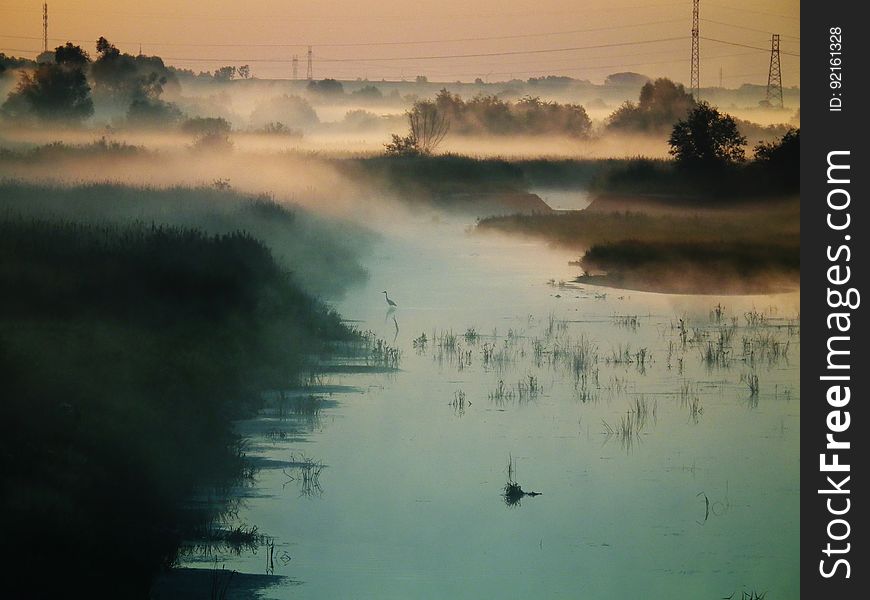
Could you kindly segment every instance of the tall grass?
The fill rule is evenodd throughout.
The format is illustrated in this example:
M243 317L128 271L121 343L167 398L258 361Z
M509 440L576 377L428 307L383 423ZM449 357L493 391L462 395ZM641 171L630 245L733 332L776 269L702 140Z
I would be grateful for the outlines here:
M88 225L8 218L0 220L0 375L4 400L0 405L0 468L3 491L0 507L9 522L3 536L16 546L6 583L11 593L34 584L29 575L42 564L47 549L62 559L52 565L53 577L42 583L46 597L66 595L71 581L77 589L114 590L121 597L145 597L154 573L173 563L182 540L205 527L219 513L220 503L190 503L193 495L206 489L216 499L249 476L242 447L231 427L231 419L249 414L260 405L261 391L291 386L309 367L317 353L329 352L330 341L353 337L337 315L301 289L262 243L241 232L214 236L192 229L137 225Z

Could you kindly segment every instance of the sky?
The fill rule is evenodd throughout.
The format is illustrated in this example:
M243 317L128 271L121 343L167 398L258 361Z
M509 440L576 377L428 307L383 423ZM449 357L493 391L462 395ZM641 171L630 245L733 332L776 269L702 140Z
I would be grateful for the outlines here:
M49 48L70 40L94 53L94 42L101 34L127 52L160 55L169 64L198 72L223 66L248 64L255 78L292 78L292 56L298 56L298 76L305 77L307 49L311 45L314 78L394 80L424 75L431 81L500 81L558 74L600 83L610 72L633 71L654 77L663 76L688 84L690 65L692 0L587 0L583 2L559 0L316 0L309 2L270 0L213 0L191 1L169 0L55 0L49 2ZM770 59L771 33L780 33L783 86L799 86L800 46L799 0L700 0L700 78L702 87L722 85L733 89L745 82L766 84ZM0 0L0 52L33 58L42 48L42 2Z

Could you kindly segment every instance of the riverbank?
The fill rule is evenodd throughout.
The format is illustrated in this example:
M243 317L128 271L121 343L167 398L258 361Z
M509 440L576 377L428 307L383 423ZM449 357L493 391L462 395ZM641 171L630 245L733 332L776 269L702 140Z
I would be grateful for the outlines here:
M800 206L798 197L783 197L771 200L742 200L710 206L693 203L681 197L615 195L598 196L587 209L547 215L518 215L482 219L477 226L478 232L497 232L542 239L557 246L573 250L582 255L577 264L584 270L578 281L631 289L676 293L767 293L799 286Z
M242 440L232 429L233 420L253 413L260 406L262 391L296 385L319 355L329 355L331 342L356 338L336 313L303 290L263 243L244 233L209 235L194 229L142 225L97 225L5 217L0 223L0 281L7 292L0 301L4 392L0 457L3 475L2 508L15 549L5 587L8 592L34 598L52 598L86 589L92 597L148 597L153 576L173 564L181 543L215 530L214 523L226 508L226 491L251 476ZM190 503L194 494L207 494L210 503ZM44 570L51 570L51 578L38 576Z

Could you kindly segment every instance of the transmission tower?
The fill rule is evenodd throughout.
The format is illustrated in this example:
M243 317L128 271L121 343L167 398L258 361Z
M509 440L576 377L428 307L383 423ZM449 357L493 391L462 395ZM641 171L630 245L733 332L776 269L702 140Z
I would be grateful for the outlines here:
M299 60L297 55L293 55L292 60L292 77L293 81L298 80L298 68Z
M313 78L313 56L312 47L308 45L307 56L307 75L306 73L307 80L311 81Z
M783 98L780 55L780 34L772 34L770 63L766 98L769 105L774 106L783 107Z
M699 8L699 0L693 0L692 40L691 70L690 83L690 89L696 101L699 100Z
M43 7L43 52L48 52L48 4L44 2Z

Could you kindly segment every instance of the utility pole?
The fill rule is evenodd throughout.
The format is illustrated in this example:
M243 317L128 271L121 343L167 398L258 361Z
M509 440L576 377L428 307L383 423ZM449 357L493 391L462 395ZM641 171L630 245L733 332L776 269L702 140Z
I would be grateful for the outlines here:
M293 81L298 80L298 66L299 60L297 55L293 55L291 63L292 65L292 77Z
M691 61L691 65L690 88L695 100L699 101L699 91L700 87L699 82L699 0L693 0L692 40Z
M312 47L308 45L307 56L307 75L306 73L307 80L311 81L313 78L313 56Z
M44 2L43 7L43 52L48 52L48 4Z
M780 34L772 34L770 63L766 98L767 102L770 106L777 106L781 109L784 105L783 100L780 55Z

